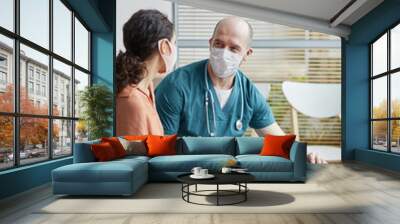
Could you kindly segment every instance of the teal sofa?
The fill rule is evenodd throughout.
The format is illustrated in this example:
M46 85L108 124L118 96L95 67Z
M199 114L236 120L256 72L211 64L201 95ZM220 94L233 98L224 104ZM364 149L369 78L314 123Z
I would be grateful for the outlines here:
M212 172L218 172L230 160L236 160L242 168L247 168L250 173L254 175L257 182L306 182L306 144L298 142L293 143L290 153L290 159L272 156L262 156L258 155L262 147L264 138L259 137L183 137L178 139L176 145L177 155L152 157L140 156L128 156L121 159L105 162L96 162L91 150L90 145L100 141L93 141L75 144L75 149L73 159L75 163L52 170L52 185L54 194L81 195L132 195L142 186L149 181L153 182L176 181L176 177L181 174L190 172L193 167L199 166L208 169Z

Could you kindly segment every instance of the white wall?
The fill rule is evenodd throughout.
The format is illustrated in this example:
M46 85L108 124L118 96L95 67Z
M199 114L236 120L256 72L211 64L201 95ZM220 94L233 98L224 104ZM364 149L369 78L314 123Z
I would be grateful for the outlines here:
M123 44L123 38L122 29L125 22L136 12L141 9L156 9L167 15L172 22L172 4L170 1L158 0L116 0L117 7L116 18L116 49L118 53L120 50L125 51Z

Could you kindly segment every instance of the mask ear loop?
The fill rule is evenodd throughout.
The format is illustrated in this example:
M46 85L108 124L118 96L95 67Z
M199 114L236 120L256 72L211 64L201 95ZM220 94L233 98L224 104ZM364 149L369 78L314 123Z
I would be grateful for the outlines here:
M161 47L162 41L167 40L165 37L164 39L160 39L158 42L158 50L160 54L160 55L163 59L164 64L165 68L165 72L167 72L167 65L163 55L161 52Z

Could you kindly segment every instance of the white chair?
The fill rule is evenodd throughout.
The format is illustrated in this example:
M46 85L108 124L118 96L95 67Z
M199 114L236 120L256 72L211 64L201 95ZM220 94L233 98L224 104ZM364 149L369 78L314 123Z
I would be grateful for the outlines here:
M288 81L284 81L282 84L282 89L284 94L292 108L292 120L294 133L295 133L299 141L299 130L297 112L299 112L307 116L315 118L328 118L337 116L341 117L341 84L319 83L304 83ZM314 152L322 156L324 159L329 161L340 160L340 155L341 151L340 148L333 146L323 146L313 145L308 147L308 152Z
M305 83L286 81L282 82L282 89L285 96L290 104L298 111L308 116L316 118L327 118L331 117L340 116L341 112L341 88L340 84L335 84Z

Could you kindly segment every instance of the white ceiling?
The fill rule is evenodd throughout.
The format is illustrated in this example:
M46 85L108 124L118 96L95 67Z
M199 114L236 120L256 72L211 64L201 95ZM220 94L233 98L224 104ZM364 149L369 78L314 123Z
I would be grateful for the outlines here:
M273 9L280 11L298 15L311 17L328 21L338 12L352 0L250 0L246 1L240 0L226 0L226 1L238 3L251 5L252 6Z
M305 29L331 34L347 38L351 31L350 27L363 16L384 1L382 0L294 0L168 0L192 6L236 15L265 21ZM332 22L332 20L348 3L353 3L342 14L336 21Z

